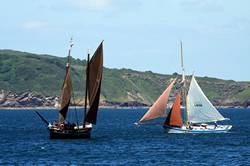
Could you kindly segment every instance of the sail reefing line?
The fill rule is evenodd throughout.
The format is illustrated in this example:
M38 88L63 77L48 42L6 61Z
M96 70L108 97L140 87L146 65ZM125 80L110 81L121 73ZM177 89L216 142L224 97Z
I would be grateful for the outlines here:
M165 113L167 106L168 99L171 91L176 81L176 79L174 79L171 83L161 95L156 101L144 115L140 120L139 123L141 123L148 120L154 119L159 117L163 117L165 114Z

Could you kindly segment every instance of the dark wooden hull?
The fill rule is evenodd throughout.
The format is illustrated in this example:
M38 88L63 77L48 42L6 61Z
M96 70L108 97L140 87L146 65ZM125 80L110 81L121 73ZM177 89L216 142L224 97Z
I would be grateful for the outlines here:
M55 129L49 129L50 137L50 139L87 139L91 137L91 128L86 128L82 129L59 129L61 130Z

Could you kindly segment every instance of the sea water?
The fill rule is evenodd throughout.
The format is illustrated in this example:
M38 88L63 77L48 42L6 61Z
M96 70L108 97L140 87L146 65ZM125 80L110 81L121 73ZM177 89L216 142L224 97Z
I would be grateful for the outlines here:
M232 120L223 122L234 126L229 133L213 134L166 134L160 124L164 122L164 119L158 119L156 125L148 125L140 126L133 124L140 119L147 110L145 109L100 109L98 116L98 121L92 132L92 138L84 140L83 139L75 140L50 140L46 126L32 110L0 110L0 164L13 165L19 164L28 165L127 165L198 165L250 165L250 109L225 109L219 110L223 115ZM39 112L50 121L57 120L58 116L58 112L54 110L40 110ZM78 111L70 115L70 118L75 118L77 113L78 122L82 121L82 109Z

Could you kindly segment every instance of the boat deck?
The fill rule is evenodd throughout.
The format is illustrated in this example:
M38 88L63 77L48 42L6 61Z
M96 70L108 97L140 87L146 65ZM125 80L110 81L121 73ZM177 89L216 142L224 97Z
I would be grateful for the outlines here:
M229 131L232 127L231 125L199 125L191 126L185 127L187 126L182 126L181 128L177 127L173 127L165 125L163 126L167 131L169 133L225 133Z

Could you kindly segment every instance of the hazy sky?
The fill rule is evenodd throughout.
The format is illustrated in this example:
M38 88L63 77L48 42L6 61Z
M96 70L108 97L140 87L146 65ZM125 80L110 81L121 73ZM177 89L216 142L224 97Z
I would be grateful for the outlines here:
M75 45L72 54L76 58L82 59L86 57L86 53L88 48L93 52L100 42L104 39L104 46L105 56L104 63L106 67L113 68L130 68L142 71L150 70L154 72L165 73L181 72L180 66L179 45L179 40L183 40L184 54L184 62L187 73L191 74L194 70L196 75L217 77L226 79L243 80L250 80L250 0L130 0L14 0L1 0L0 11L0 48L5 49L12 49L37 53L43 53L66 57L70 37L73 36Z

